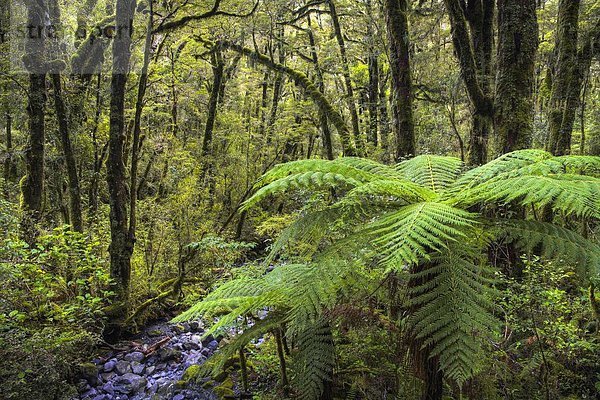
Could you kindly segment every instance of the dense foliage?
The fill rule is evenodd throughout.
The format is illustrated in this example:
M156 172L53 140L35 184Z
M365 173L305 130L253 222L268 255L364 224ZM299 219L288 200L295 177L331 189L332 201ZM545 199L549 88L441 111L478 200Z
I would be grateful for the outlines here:
M113 372L104 362L125 347L159 354L153 343L134 342L156 324L169 324L180 337L194 323L207 332L177 344L210 348L208 360L189 367L182 359L165 366L186 369L172 386L211 390L219 397L334 399L570 399L600 397L600 320L598 219L600 215L600 6L597 0L84 0L0 0L0 281L0 359L0 398L107 400L100 371ZM132 389L129 399L149 397Z

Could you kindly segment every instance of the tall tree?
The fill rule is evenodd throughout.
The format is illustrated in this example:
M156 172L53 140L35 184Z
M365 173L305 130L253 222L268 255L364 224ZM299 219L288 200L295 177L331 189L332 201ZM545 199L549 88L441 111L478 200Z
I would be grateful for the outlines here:
M113 44L113 59L111 85L110 118L109 133L109 149L107 163L107 182L109 191L111 243L109 247L110 259L110 274L115 283L115 290L117 305L110 316L111 323L107 330L106 335L110 338L120 335L120 324L126 314L128 307L131 267L130 259L134 248L134 238L130 236L128 225L127 205L129 197L124 157L125 143L124 120L126 85L128 76L131 51L130 47L132 39L132 27L136 0L116 0L116 25L122 34L115 38Z
M458 60L462 78L464 82L467 94L471 103L472 115L471 133L469 139L469 151L466 162L471 165L479 165L487 162L487 144L492 129L493 113L493 101L491 95L491 58L493 46L493 24L494 0L470 0L466 2L458 0L445 0L446 8L450 19L453 45Z
M395 156L396 160L416 153L412 100L413 96L412 89L412 82L410 66L410 57L408 21L408 0L384 0L386 22L390 49L390 67L392 78L392 116L393 122L392 126L396 141L395 148Z
M27 147L25 151L26 174L21 183L21 191L23 216L21 221L22 237L29 242L34 241L37 234L36 226L41 217L44 189L45 117L46 89L45 40L44 31L46 27L45 18L48 12L48 7L45 0L28 0L26 4L27 8L27 24L31 28L26 41L26 52L24 58L24 63L28 73L29 84L27 112L28 116L29 131Z
M501 154L530 147L533 132L533 124L534 112L533 101L535 62L538 45L538 27L536 11L536 2L532 0L498 0L498 47L495 107L495 133L497 140L497 150Z
M547 150L557 155L570 154L571 140L576 111L580 104L582 86L586 75L589 71L593 56L599 52L600 34L600 17L596 14L596 21L585 35L580 35L579 19L581 0L560 0L558 6L557 25L554 54L554 63L551 67L551 92L548 109L549 136L546 144ZM582 43L578 48L578 42ZM583 36L582 41L579 36Z
M338 43L341 60L342 73L344 78L344 82L346 90L347 102L350 114L351 120L353 137L356 150L359 155L364 155L364 143L360 134L359 120L355 100L354 91L351 78L348 59L345 42L336 7L333 0L327 0L327 2L334 30L334 33Z
M81 195L78 170L70 135L69 117L62 90L62 83L61 74L62 66L52 67L52 71L49 71L52 84L54 104L57 121L59 137L64 157L67 174L69 197L69 220L74 230L78 232L83 232L83 222L81 202ZM61 10L57 0L50 0L50 16L53 25L59 29L62 29L61 18ZM62 50L55 48L56 54L60 54ZM53 43L56 48L58 43Z
M308 27L307 31L311 52L311 57L314 65L317 82L316 83L318 89L323 93L325 89L324 79L318 56L315 37L313 30L310 14L307 14L307 23ZM332 139L327 116L320 108L319 111L319 121L324 149L327 159L333 160L334 158Z

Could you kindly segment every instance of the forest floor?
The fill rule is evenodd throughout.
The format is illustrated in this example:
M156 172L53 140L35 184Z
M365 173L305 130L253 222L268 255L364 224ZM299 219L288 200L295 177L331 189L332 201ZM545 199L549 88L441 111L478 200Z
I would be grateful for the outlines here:
M210 388L193 382L185 382L184 372L191 366L204 363L218 347L218 342L211 337L202 339L203 331L202 324L198 322L179 324L172 324L162 321L149 326L126 342L119 343L111 351L83 366L78 388L80 395L72 400L213 400L218 398Z

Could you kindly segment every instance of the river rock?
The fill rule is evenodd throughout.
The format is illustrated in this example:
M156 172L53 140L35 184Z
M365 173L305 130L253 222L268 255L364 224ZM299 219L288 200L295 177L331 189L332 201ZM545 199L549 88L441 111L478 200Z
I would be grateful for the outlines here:
M131 366L129 362L124 360L120 360L122 361L118 361L115 367L115 369L118 375L122 375L133 372Z
M124 359L131 362L134 361L139 362L137 363L142 362L145 356L144 355L142 352L137 351L135 352L130 353L126 355L125 355Z
M109 372L113 371L117 363L117 360L115 359L111 359L104 364L103 367L104 372Z
M141 375L143 374L145 367L145 365L140 363L141 362L133 361L132 360L131 365L132 371L134 374Z
M160 360L164 362L167 361L177 359L181 356L181 351L178 350L173 348L162 348L159 352L159 356Z
M145 387L146 383L146 379L144 377L131 373L127 373L115 379L113 383L114 391L123 394L127 394L134 393L141 389Z

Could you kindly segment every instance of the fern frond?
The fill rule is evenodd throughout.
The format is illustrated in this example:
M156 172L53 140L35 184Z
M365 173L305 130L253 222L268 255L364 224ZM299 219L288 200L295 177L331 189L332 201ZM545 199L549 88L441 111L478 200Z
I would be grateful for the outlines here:
M445 188L454 182L461 172L463 165L460 159L452 157L429 155L421 155L397 164L396 169L406 178L424 187L426 187L437 193L441 192Z
M520 150L505 154L481 166L472 169L466 172L450 186L449 191L456 192L473 187L504 175L505 174L516 171L533 164L553 158L551 153L542 150L530 149L526 150Z
M566 215L576 215L580 217L591 217L598 218L600 214L600 179L589 176L566 174L539 176L529 175L510 177L499 180L493 180L476 186L469 190L462 192L461 196L456 197L457 202L466 207L482 202L496 204L500 201L506 203L517 201L521 205L529 205L540 208L550 205L553 210L562 212Z
M495 292L489 286L491 273L484 266L474 263L468 254L450 250L434 258L412 277L414 282L418 282L411 290L413 296L410 303L417 308L409 320L417 338L421 340L424 347L431 347L430 357L439 356L441 368L447 377L457 382L459 386L475 374L481 365L483 340L496 330L498 323L491 313L494 307L492 300Z
M527 220L507 220L500 222L499 238L514 244L523 251L530 252L536 249L541 250L541 256L550 259L561 258L570 261L574 261L584 267L586 276L592 277L600 275L600 245L597 244L570 230L550 223Z
M545 162L549 164L560 165L560 172L563 172L571 174L594 175L595 176L600 174L600 157L594 156L588 156L570 155L568 156L563 156L555 157Z
M299 351L294 355L292 366L293 372L292 379L292 383L299 393L299 399L314 400L319 398L323 391L324 387L324 382L331 381L333 371L335 364L335 348L331 329L328 323L324 321L317 321L316 323L307 326L294 337L298 346Z
M347 179L353 179L357 181L364 182L374 179L378 179L376 175L362 168L358 168L350 162L340 161L345 159L341 158L333 161L329 160L314 159L293 161L277 165L262 176L256 184L257 188L286 177L290 175L301 174L309 172L318 172L342 175Z
M209 360L201 365L198 374L198 378L212 376L221 373L226 362L237 355L239 350L252 341L281 326L283 320L282 316L271 314L264 319L255 320L251 327L245 327L241 333L238 333L229 338L227 345L223 346L211 356Z
M268 196L275 195L285 192L291 189L305 189L320 190L328 188L343 187L350 187L357 186L361 183L354 178L344 175L330 172L310 171L286 176L273 181L260 189L250 198L243 203L241 210L247 210Z
M290 288L288 300L289 309L287 318L289 322L288 330L292 333L307 325L313 324L322 316L323 310L331 308L347 293L357 284L354 274L354 268L353 264L328 260L324 260L318 263L282 269L282 273L285 273L285 286Z
M373 197L383 197L388 201L394 199L406 203L410 203L433 200L437 195L432 191L420 185L405 179L383 179L369 182L358 186L348 192L340 204L349 204Z
M463 210L444 204L432 202L423 202L405 206L396 211L385 215L371 223L364 231L372 240L384 258L384 262L398 267L404 264L416 264L420 260L429 258L430 253L447 247L447 242L455 241L465 236L477 223L475 215Z
M404 175L392 167L386 165L370 159L354 157L342 157L333 161L333 163L350 166L381 178L394 179L405 179Z

